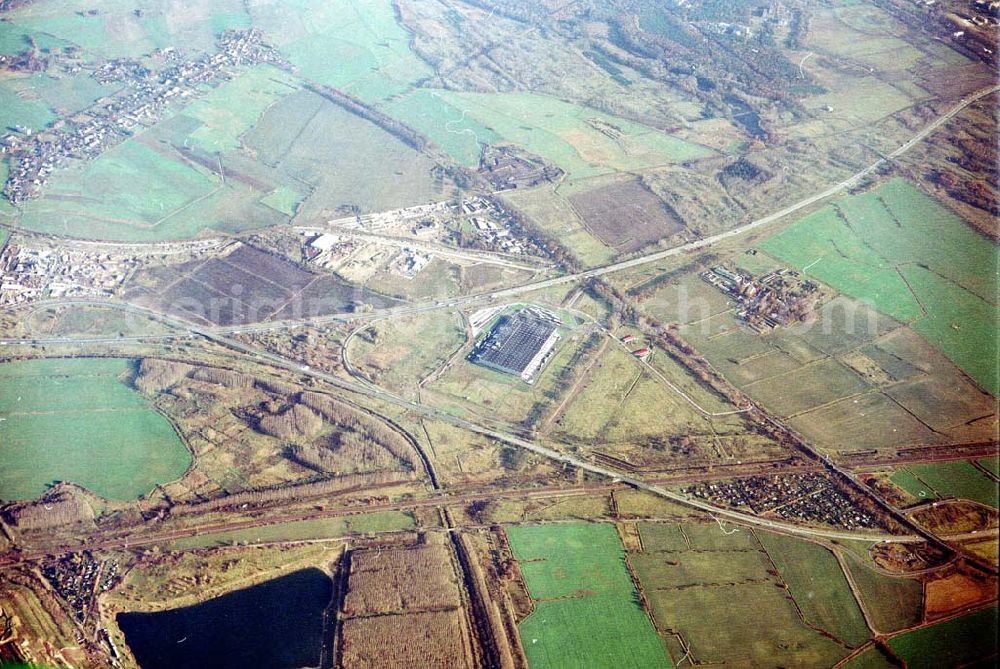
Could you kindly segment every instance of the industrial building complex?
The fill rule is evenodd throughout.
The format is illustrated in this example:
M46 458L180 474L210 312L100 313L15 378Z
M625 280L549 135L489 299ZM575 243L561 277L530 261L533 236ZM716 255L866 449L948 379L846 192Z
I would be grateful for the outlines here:
M517 376L529 384L533 383L538 372L544 367L560 338L557 319L552 315L537 309L524 309L514 314L502 316L469 356L471 362L502 372Z

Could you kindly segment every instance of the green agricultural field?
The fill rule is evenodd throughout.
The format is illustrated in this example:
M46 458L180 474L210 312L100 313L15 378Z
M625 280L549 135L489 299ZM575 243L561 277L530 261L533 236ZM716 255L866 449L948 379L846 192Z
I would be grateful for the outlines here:
M827 549L814 543L790 538L786 536L761 532L757 536L767 551L809 623L825 630L853 647L860 646L872 636L837 558Z
M236 78L217 87L186 109L184 113L200 121L202 125L189 135L192 144L211 154L239 149L242 135L252 127L264 112L279 98L298 90L298 83L288 74L270 65L260 65L246 71Z
M806 367L802 367L781 375L773 376L745 387L744 389L779 413L787 416L799 413L839 399L865 391L868 387L857 374L844 365L833 359L828 359Z
M288 216L293 216L297 208L303 200L303 196L291 189L286 187L279 187L274 191L261 199L261 203L275 210Z
M188 236L207 224L204 220L196 230L172 230L175 226L170 216L213 192L218 186L213 179L183 163L172 159L134 140L129 140L103 154L100 158L77 167L63 169L55 172L42 198L28 201L24 206L23 224L29 229L50 233L95 238L124 239L165 239Z
M0 126L6 129L18 126L23 126L36 130L43 129L56 120L56 115L47 103L36 96L26 99L18 95L19 86L16 86L18 79L11 80L0 80Z
M119 89L120 84L101 84L89 76L53 76L45 74L35 74L30 77L9 79L5 83L18 89L22 97L38 98L54 110L65 116L90 106L100 98L113 93Z
M613 342L600 359L591 369L587 378L579 388L579 393L565 409L555 429L568 439L585 443L638 443L650 437L683 433L693 430L710 430L709 420L699 413L678 393L642 367L635 358ZM693 379L683 370L664 361L661 368L664 376L676 385L693 391L693 397L710 411L716 410L718 402L710 397L705 397L701 388L692 389ZM712 423L721 428L723 421Z
M13 55L22 52L30 47L30 40L34 39L36 46L40 49L46 49L61 48L69 44L47 35L34 33L27 29L10 22L0 22L0 54Z
M598 238L588 231L567 200L548 187L529 189L517 189L503 193L501 197L515 208L525 213L535 225L545 234L555 238L580 262L589 267L608 263L615 255L615 251L601 242Z
M804 218L794 226L761 244L765 250L811 276L875 307L880 311L900 321L909 322L916 320L921 314L920 306L903 279L891 264L865 245L864 241L854 233L834 207L827 207Z
M906 492L920 499L935 499L938 497L931 488L922 481L916 478L911 472L906 469L898 469L891 475L890 480L894 485Z
M470 118L464 110L446 102L439 91L424 89L418 89L404 97L396 99L385 107L386 112L411 127L424 134L441 147L459 163L468 167L478 167L483 144L494 143L498 138L496 134Z
M967 291L957 288L955 284L940 276L918 266L903 268L902 274L914 288L914 292L922 304L927 306L927 315L913 324L913 329L933 344L991 393L996 396L1000 390L997 379L997 307Z
M891 662L876 648L870 648L843 665L843 669L895 669L896 665Z
M905 661L908 669L939 669L943 667L987 666L991 663L975 664L997 655L997 610L995 606L959 618L897 636L887 641L890 648Z
M789 596L771 572L771 563L752 532L744 528L723 530L717 523L689 523L676 526L676 533L668 531L669 525L642 523L639 528L645 551L630 556L657 626L668 640L679 634L690 648L692 665L722 663L743 666L831 667L848 652L842 645L822 635L802 622ZM850 635L862 635L863 625L856 629L853 615L834 613L800 600L809 598L809 585L797 573L786 576L795 583L791 593L811 624L826 624ZM834 593L837 603L849 605L851 596L842 577L840 583L822 585L824 593ZM827 577L833 573L811 553L803 558L798 548L787 548Z
M679 526L690 546L690 550L695 552L704 551L713 552L717 551L724 552L754 550L761 550L752 534L741 529L734 532L729 528L723 530L718 523L704 522L706 523L687 523Z
M984 458L977 461L977 463L995 476L1000 476L1000 458L994 457L992 458Z
M431 68L410 51L410 34L398 24L391 0L290 0L292 1L254 3L250 8L254 25L262 29L282 52L299 70L300 75L305 79L343 90L369 103L377 102L406 91L418 81L433 74Z
M922 618L923 594L923 587L920 581L912 578L888 576L874 570L868 557L861 558L847 556L848 571L861 594L862 603L871 618L876 632L885 633L907 628L920 622Z
M518 626L531 669L543 669L559 667L580 668L673 667L670 658L640 604L624 560L624 553L614 526L609 524L568 524L508 527L510 543L528 587L529 593L536 603L534 612Z
M397 511L386 511L360 514L346 517L310 520L264 526L256 528L200 535L176 540L168 544L169 550L187 550L225 546L235 543L257 544L281 542L308 541L337 538L353 534L407 530L415 527L415 522L411 513Z
M998 503L997 484L969 462L958 462L910 465L906 468L921 481L927 484L941 497L958 497L973 500L997 509Z
M685 535L680 525L661 523L640 523L638 526L644 552L649 553L657 552L684 551L688 550L689 545Z
M764 250L829 285L867 303L896 320L913 325L914 329L996 396L999 391L994 363L997 357L995 280L997 264L995 246L937 203L902 179L895 179L868 193L843 198L760 244Z
M228 28L248 27L249 18L243 10L243 3L238 0L207 0L195 7L188 3L175 3L156 0L142 3L141 14L134 13L137 4L130 0L104 0L97 11L90 13L95 4L82 0L40 0L7 12L6 17L12 21L11 39L17 40L16 29L28 32L40 40L40 46L68 42L76 45L92 56L103 58L141 57L158 48L171 47L211 50L219 33Z
M155 485L178 479L192 462L190 454L168 421L150 407L142 397L118 379L129 370L129 361L106 359L53 359L0 364L0 458L6 464L0 471L0 500L27 499L39 496L53 480L69 480L109 499L128 500L149 492Z
M559 166L575 179L618 171L627 171L690 160L711 155L711 151L705 147L680 140L642 125L543 95L522 92L498 94L442 92L441 96L454 107L462 110L498 135ZM613 125L620 130L621 138L613 139L592 126L589 120Z
M361 212L381 211L450 197L449 182L434 177L435 164L426 156L410 148L381 128L348 112L317 94L304 90L281 98L265 112L253 128L243 136L244 143L253 154L256 162L268 168L275 179L307 195L297 211L302 220L318 220L341 217L348 207L357 207Z
M642 583L669 583L672 588L703 587L724 587L728 584L751 583L770 567L767 555L759 550L733 551L728 553L726 570L719 570L715 553L711 551L689 551L680 561L674 552L658 553L650 552L649 547L644 544L644 551L631 558L636 575Z
M823 94L810 96L804 100L804 106L808 109L817 111L832 108L836 121L853 126L873 122L912 105L913 99L898 88L874 76L866 77L852 78L838 85L836 89ZM922 55L916 50L910 50L910 54ZM859 103L863 100L871 100L871 104ZM913 93L923 92L916 88ZM895 52L892 57L898 57Z

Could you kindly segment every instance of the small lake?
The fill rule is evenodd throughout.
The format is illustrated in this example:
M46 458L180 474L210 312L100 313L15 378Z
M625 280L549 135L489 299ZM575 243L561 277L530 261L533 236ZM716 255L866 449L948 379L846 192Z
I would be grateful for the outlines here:
M323 638L323 614L331 599L332 580L318 568L302 570L192 606L155 613L121 613L116 619L141 669L178 669L182 667L210 667L214 669L293 669L318 666Z

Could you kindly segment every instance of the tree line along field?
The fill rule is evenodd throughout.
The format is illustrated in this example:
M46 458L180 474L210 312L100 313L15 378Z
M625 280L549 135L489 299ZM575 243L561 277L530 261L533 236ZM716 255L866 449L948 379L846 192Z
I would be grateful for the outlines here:
M762 243L761 248L803 272L872 306L887 316L912 327L996 397L999 391L995 375L996 345L996 255L995 246L907 182L895 178L870 192L843 198Z
M48 359L0 364L0 376L4 391L0 396L0 446L5 464L0 475L0 500L33 499L45 491L47 484L57 480L71 481L109 499L130 500L147 493L155 486L181 477L191 463L191 455L168 420L153 409L141 395L120 380L130 373L130 361L119 359Z
M674 667L662 641L658 637L641 605L625 564L622 546L613 526L605 524L558 524L507 528L507 536L534 605L532 613L518 625L525 653L532 669L587 667L625 668Z

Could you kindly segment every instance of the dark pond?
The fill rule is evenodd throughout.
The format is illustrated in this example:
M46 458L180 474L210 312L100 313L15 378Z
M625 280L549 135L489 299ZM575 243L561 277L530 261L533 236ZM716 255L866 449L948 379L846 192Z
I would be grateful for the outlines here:
M210 667L214 669L288 669L319 666L323 632L323 613L329 603L332 592L332 581L319 569L304 569L259 585L243 589L193 606L156 613L122 613L116 619L141 669L177 669L181 667Z
M728 94L723 99L725 103L729 105L733 113L733 120L754 138L763 139L767 138L767 133L760 124L760 119L758 114L748 105L742 100L734 95Z

